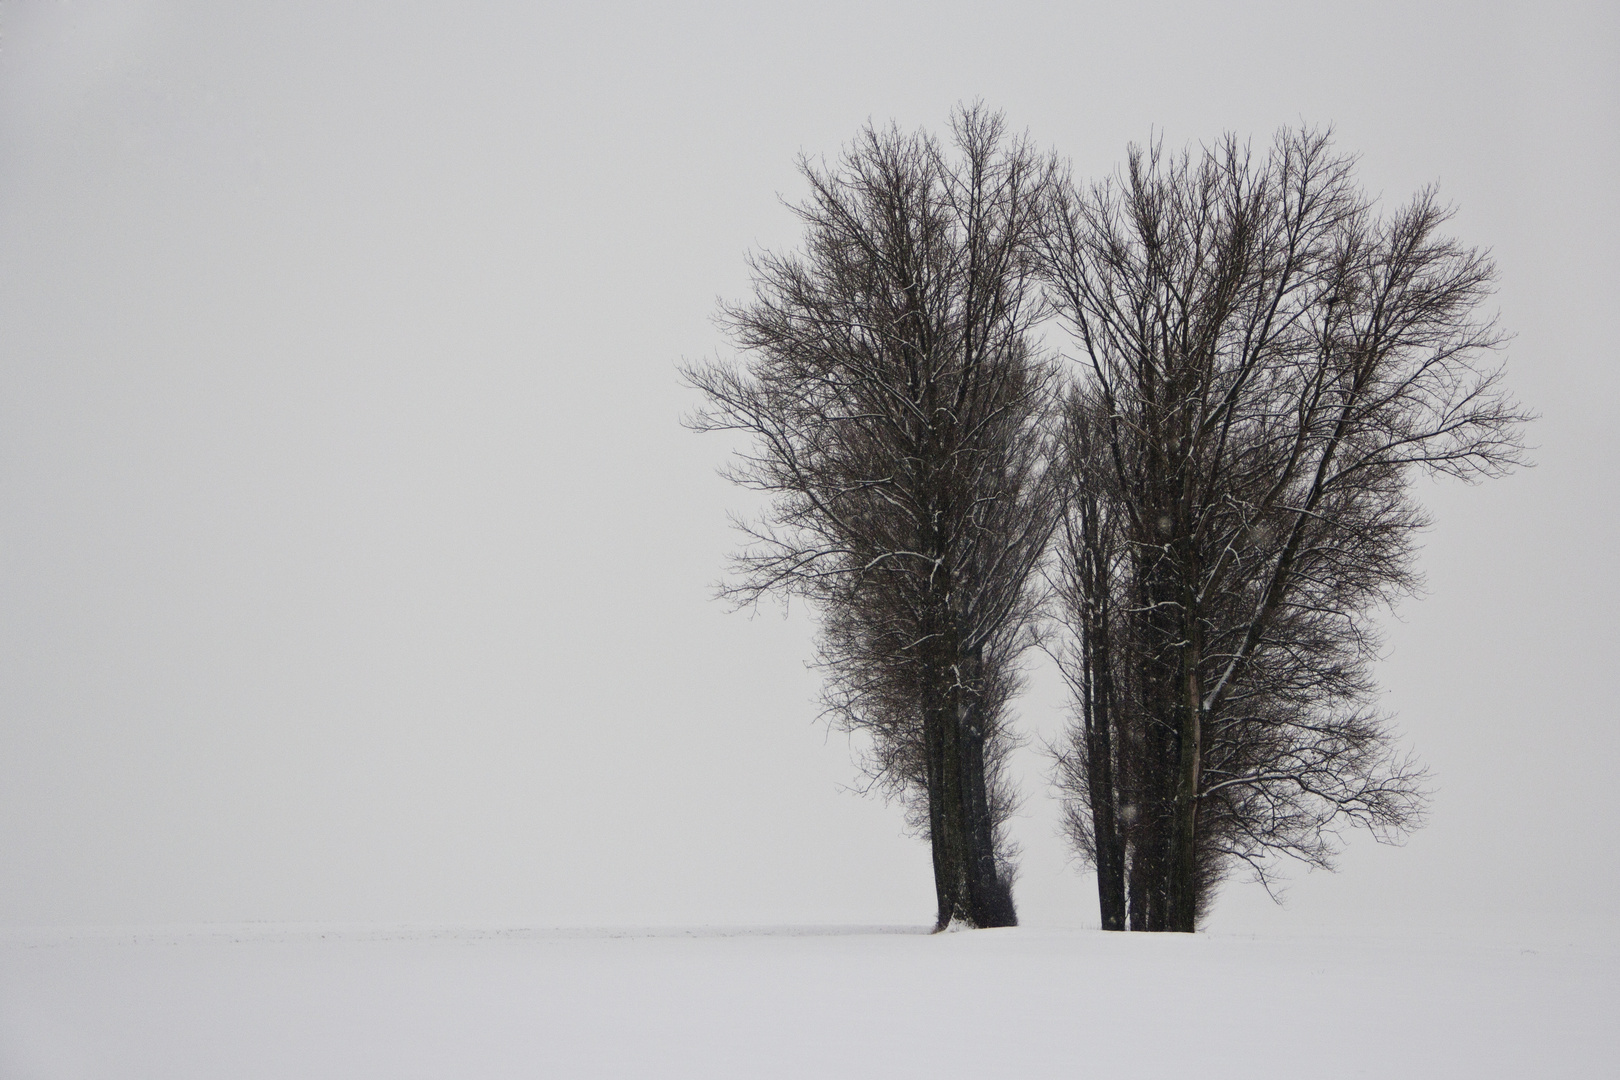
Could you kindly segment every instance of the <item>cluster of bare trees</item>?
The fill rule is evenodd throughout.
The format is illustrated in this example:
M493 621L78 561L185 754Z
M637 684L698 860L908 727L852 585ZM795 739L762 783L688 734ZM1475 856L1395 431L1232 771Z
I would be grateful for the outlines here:
M687 370L710 404L694 421L700 429L738 429L754 435L754 449L733 467L732 478L775 497L769 516L748 532L752 542L738 557L730 595L745 602L776 589L810 598L822 612L821 652L831 713L842 725L871 734L868 770L880 788L903 798L932 844L939 921L998 927L1015 922L1004 823L1011 804L1001 769L1009 744L1006 710L1017 680L1015 664L1038 605L1037 572L1058 516L1058 493L1048 474L1056 374L1034 347L1031 329L1044 312L1036 252L1047 209L1052 167L1026 144L1004 139L999 118L971 111L957 116L949 151L929 136L867 130L834 167L802 163L812 195L796 209L806 228L803 252L755 258L756 299L724 310L723 319L751 362Z
M755 298L722 314L746 361L688 367L707 403L692 425L753 436L729 475L773 498L738 557L728 595L745 603L775 591L809 598L819 610L828 713L844 728L869 734L867 768L878 788L903 800L933 849L939 924L1012 925L1008 711L1022 653L1044 630L1074 693L1076 721L1056 756L1072 841L1097 871L1102 924L1109 929L1192 930L1222 876L1245 864L1263 880L1278 855L1327 865L1339 826L1362 825L1387 838L1417 823L1423 773L1399 752L1372 704L1370 611L1412 585L1412 537L1424 520L1407 489L1414 469L1487 477L1518 461L1520 410L1498 389L1497 330L1474 314L1493 281L1489 259L1440 235L1447 212L1428 191L1390 217L1379 216L1323 133L1285 132L1260 156L1233 141L1173 157L1133 149L1124 176L1084 186L981 108L957 113L949 141L868 128L833 166L804 162L803 251L755 257ZM1076 363L1061 367L1039 344L1053 325L1072 335Z
M1490 260L1439 235L1448 213L1428 191L1389 217L1379 216L1323 133L1285 132L1258 158L1233 141L1173 158L1135 151L1119 181L1057 190L1046 245L1050 299L1077 343L1083 369L1062 418L1069 509L1057 555L1058 611L1071 632L1064 665L1079 702L1079 717L1060 762L1074 841L1096 866L1105 927L1191 931L1216 882L1237 863L1263 875L1276 854L1325 865L1336 825L1357 823L1387 836L1415 823L1421 808L1421 773L1397 753L1371 702L1369 609L1411 586L1412 535L1424 522L1407 489L1415 468L1469 477L1493 475L1517 461L1520 412L1498 389L1499 369L1488 362L1501 335L1474 314L1493 281Z

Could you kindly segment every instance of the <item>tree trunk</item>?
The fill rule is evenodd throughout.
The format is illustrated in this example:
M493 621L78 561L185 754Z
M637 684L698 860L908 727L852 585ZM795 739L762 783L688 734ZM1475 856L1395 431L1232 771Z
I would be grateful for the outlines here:
M978 713L976 690L970 685L977 674L972 660L931 666L936 678L925 713L925 748L928 758L930 824L937 900L937 929L944 929L954 919L979 928L1016 925L1016 916L1007 884L1001 880L995 860L994 822L987 783L984 734Z
M932 818L936 881L939 895L938 929L943 929L953 920L971 921L967 884L968 872L961 732L947 695L930 693L933 698L928 707L929 724L939 732L937 755L930 758L929 769L931 782L938 780L929 793Z
M1115 780L1113 717L1111 708L1112 686L1109 664L1108 615L1105 597L1099 600L1099 610L1084 634L1085 728L1090 776L1090 798L1101 923L1103 930L1124 931L1126 916L1125 845L1118 814L1119 790Z
M962 790L967 802L964 815L967 862L967 897L970 922L981 928L1017 925L1017 921L1008 883L1001 881L995 859L993 819L989 800L984 753L985 739L976 702L969 691L959 690L964 700L956 712L961 726L964 773Z
M929 815L929 828L937 905L936 930L943 930L950 922L956 909L956 891L954 887L945 809L944 754L944 734L942 720L938 709L924 709L924 734L927 776L927 792Z
M1148 580L1142 594L1149 607L1137 683L1143 695L1140 761L1135 769L1139 787L1133 874L1140 876L1132 900L1132 929L1158 932L1170 929L1173 901L1170 879L1174 847L1175 803L1178 777L1180 693L1177 664L1165 654L1180 637L1179 621L1169 614L1172 609L1160 581Z
M1201 682L1199 672L1201 657L1201 635L1196 615L1189 600L1187 609L1189 613L1188 643L1183 652L1185 699L1180 714L1175 798L1170 840L1170 856L1168 868L1169 914L1167 930L1190 933L1195 930L1198 886L1197 833L1202 741Z

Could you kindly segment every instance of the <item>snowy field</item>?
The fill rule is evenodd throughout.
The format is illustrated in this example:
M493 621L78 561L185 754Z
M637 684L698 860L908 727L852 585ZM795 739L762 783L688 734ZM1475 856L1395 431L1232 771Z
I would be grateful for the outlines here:
M1620 1015L1620 948L1569 937L1531 943L1461 937L1111 935L1092 930L1020 929L937 935L906 927L608 930L345 929L263 926L132 931L10 932L0 938L0 1075L8 1080L302 1078L719 1077L1590 1077L1618 1075L1615 1018Z

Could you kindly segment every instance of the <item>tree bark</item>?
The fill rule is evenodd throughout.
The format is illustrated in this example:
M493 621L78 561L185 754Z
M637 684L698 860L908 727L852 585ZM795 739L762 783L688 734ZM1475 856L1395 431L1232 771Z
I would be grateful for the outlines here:
M1188 643L1183 652L1183 660L1186 698L1180 713L1176 791L1170 841L1168 930L1191 933L1196 927L1198 873L1197 868L1197 832L1202 754L1202 724L1200 667L1201 653L1200 631L1190 598L1185 602L1189 613Z
M1107 599L1102 569L1094 563L1089 569L1096 606L1085 614L1089 624L1083 633L1085 702L1084 721L1090 774L1090 799L1101 922L1103 930L1124 931L1126 918L1125 847L1118 814L1119 790L1115 779L1111 670L1108 658L1110 649ZM1089 528L1086 540L1094 560L1098 558L1094 526Z
M950 848L946 821L944 763L944 735L942 719L937 709L925 709L924 730L931 851L937 903L936 932L948 926L956 910L956 892L952 883Z
M958 690L966 699L957 711L962 731L964 777L962 788L967 803L965 810L967 865L967 896L970 920L980 928L1016 925L1017 921L1008 884L1000 879L995 857L993 818L990 805L984 752L985 740L977 706L969 690Z

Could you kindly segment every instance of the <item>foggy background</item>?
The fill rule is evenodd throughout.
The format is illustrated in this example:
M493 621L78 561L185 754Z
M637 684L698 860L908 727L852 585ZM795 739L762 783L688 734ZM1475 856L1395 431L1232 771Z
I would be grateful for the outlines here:
M849 742L818 723L809 611L732 614L709 596L735 541L724 516L754 505L714 475L730 444L678 426L695 401L674 364L722 352L714 303L747 293L746 251L795 244L796 154L834 155L867 119L941 131L954 104L979 97L1093 178L1119 166L1127 143L1161 135L1172 148L1234 131L1263 144L1281 124L1333 124L1365 187L1395 205L1432 181L1460 208L1450 231L1498 259L1511 389L1542 418L1528 433L1538 467L1476 488L1424 482L1426 594L1388 618L1385 704L1435 776L1431 824L1398 850L1354 834L1339 875L1293 873L1286 908L1239 880L1227 885L1208 927L1510 927L1612 932L1616 927L1617 550L1616 176L1620 171L1620 8L1591 4L952 4L693 5L21 3L0 6L0 926L250 921L553 924L928 922L934 913L928 854L893 806L856 796ZM1039 745L1064 725L1064 693L1048 668L1033 663L1022 718L1019 909L1026 923L1096 924L1094 883L1069 862Z

